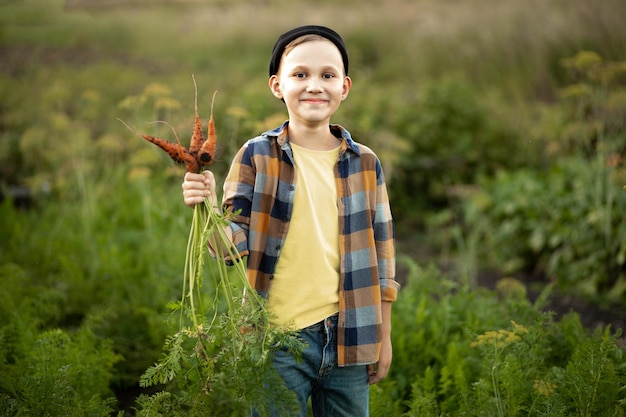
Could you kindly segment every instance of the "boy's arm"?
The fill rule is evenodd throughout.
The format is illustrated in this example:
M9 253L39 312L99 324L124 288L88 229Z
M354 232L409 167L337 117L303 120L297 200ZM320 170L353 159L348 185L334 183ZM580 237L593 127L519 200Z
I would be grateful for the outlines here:
M382 312L382 344L378 363L369 365L368 364L369 384L376 384L386 377L390 368L392 360L391 326L391 310L392 302L387 301L383 301L381 306Z
M380 162L377 160L377 207L374 233L377 247L378 268L381 279L381 294L382 334L381 347L378 363L368 366L370 384L374 384L384 379L387 375L391 365L392 359L391 326L391 318L392 302L396 300L399 285L395 278L395 234L387 190Z

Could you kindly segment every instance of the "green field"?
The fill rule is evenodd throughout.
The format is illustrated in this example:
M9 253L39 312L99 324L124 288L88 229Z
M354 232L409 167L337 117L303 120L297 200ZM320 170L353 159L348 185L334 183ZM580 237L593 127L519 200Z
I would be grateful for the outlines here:
M286 112L267 87L267 64L276 36L297 24L324 24L339 30L348 45L353 90L334 119L379 155L386 172L397 231L399 280L403 285L393 318L394 361L389 379L372 388L372 416L626 416L626 343L621 331L626 325L626 15L625 1L465 0L319 1L261 0L5 0L0 2L0 377L0 416L247 416L248 406L237 393L247 385L235 375L195 374L190 360L181 362L181 370L171 383L140 387L140 376L164 355L164 344L178 330L171 304L181 297L186 245L193 212L183 205L180 186L184 170L127 128L188 143L194 114L194 76L198 86L198 108L202 119L208 119L213 92L217 90L214 113L218 135L218 160L211 166L220 182L234 153L245 140L285 120ZM214 290L209 283L204 290L209 298Z

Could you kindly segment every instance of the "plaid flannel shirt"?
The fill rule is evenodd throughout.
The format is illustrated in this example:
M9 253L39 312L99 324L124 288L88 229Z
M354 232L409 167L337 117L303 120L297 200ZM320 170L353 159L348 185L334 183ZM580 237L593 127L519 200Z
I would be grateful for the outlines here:
M395 258L394 229L386 186L380 161L370 149L353 141L348 131L339 125L331 125L331 131L342 140L338 162L334 168L338 191L340 271L338 331L338 366L374 363L378 361L381 344L381 301L395 301L399 285L395 279ZM231 223L234 243L241 256L247 256L247 277L252 287L266 298L270 291L274 270L288 231L297 184L293 155L288 140L288 122L245 143L235 156L224 184L223 206L228 210L238 214Z

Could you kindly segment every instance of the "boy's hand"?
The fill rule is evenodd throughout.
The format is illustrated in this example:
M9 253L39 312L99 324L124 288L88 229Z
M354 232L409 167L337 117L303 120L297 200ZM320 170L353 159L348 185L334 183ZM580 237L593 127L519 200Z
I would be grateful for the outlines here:
M187 172L182 183L183 197L184 202L187 206L192 207L203 202L208 197L213 207L218 207L216 191L215 193L216 184L214 176L211 171L204 171L203 173L198 174Z
M375 384L383 380L387 375L391 366L392 358L391 326L391 309L392 303L384 300L381 304L382 316L382 338L381 349L378 363L369 365L367 367L369 378L369 384Z
M391 365L392 359L392 347L391 338L387 337L383 338L380 355L378 363L368 365L369 385L375 384L383 380L387 375Z

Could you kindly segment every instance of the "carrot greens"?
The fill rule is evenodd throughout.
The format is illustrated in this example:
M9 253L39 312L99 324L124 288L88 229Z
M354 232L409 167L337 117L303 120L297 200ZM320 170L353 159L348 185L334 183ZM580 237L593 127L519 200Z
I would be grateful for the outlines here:
M195 387L197 398L191 402L194 407L199 406L206 413L205 405L224 400L224 395L234 401L252 404L263 415L271 406L285 411L285 415L290 415L296 403L293 394L287 390L272 365L272 353L278 349L291 351L298 357L302 344L294 332L288 329L270 325L270 315L265 308L265 301L248 283L245 271L245 264L223 230L230 220L231 213L218 214L206 199L204 204L197 205L194 210L185 263L183 293L180 300L170 306L178 312L179 330L165 341L164 354L161 360L146 371L139 382L142 387L170 383L179 378ZM206 248L207 241L212 248L221 248L226 259L232 260L233 266L228 266L223 258L210 256ZM203 289L207 276L213 278L212 287L215 293L209 298ZM208 275L204 272L205 266L209 271Z
M186 409L190 416L195 414L213 416L220 415L220 404L240 403L243 411L251 405L262 415L268 414L270 408L291 416L297 408L296 396L287 389L272 365L273 353L279 349L291 352L296 358L300 357L303 344L292 329L271 325L271 317L265 306L265 300L248 284L245 262L225 232L234 214L230 212L219 213L206 198L203 203L194 207L184 266L182 295L179 301L170 303L170 308L178 315L177 331L165 339L163 355L159 361L147 369L140 379L140 387L160 385L173 392L161 392L141 399L144 406L151 403L153 408L164 407L163 401L176 401L176 407ZM205 142L198 114L196 92L194 128L189 148L183 147L177 137L177 143L140 135L165 150L175 162L184 163L188 171L196 172L214 160L216 138L212 102L208 136ZM205 282L207 278L211 279L210 285Z

